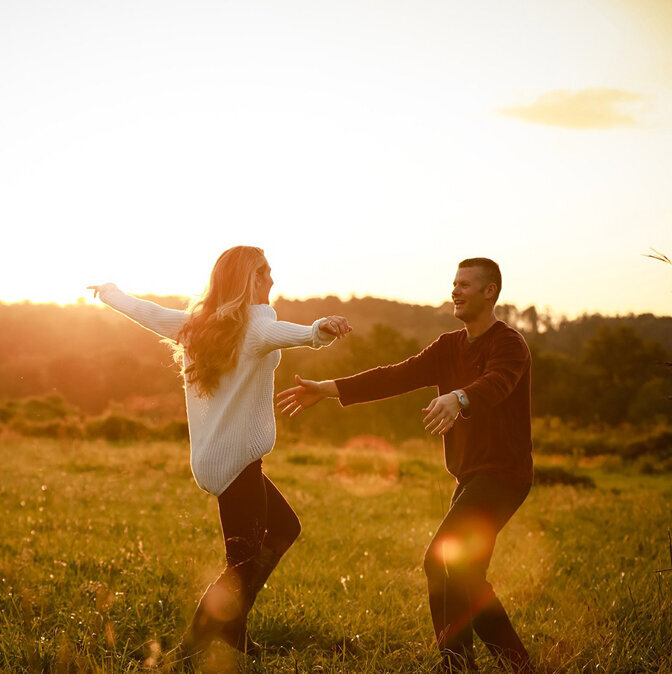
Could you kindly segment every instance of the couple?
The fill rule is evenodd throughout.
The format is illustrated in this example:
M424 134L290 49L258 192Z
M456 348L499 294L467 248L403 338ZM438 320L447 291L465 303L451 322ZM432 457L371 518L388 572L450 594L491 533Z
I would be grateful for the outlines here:
M466 324L462 330L443 334L419 354L402 362L333 381L316 382L297 377L297 386L278 394L278 405L285 414L295 415L326 397L338 397L343 405L381 399L424 387L438 387L438 394L423 411L426 430L443 436L446 466L458 481L449 510L427 550L424 561L432 620L445 672L475 669L472 627L501 664L518 671L531 671L529 656L485 577L497 534L525 499L532 481L530 410L530 353L521 334L495 318L494 307L502 285L498 265L485 257L461 261L453 287L454 315ZM273 409L273 373L280 360L279 349L300 346L322 347L352 331L345 317L331 316L305 326L278 321L268 302L273 279L262 249L240 246L225 251L216 262L203 297L186 311L167 309L122 293L114 284L90 286L105 303L170 341L184 373L191 450L191 468L198 486L217 497L226 550L226 569L204 592L187 629L172 655L174 661L192 658L218 637L238 650L254 655L261 649L246 632L247 615L269 575L300 533L300 521L284 497L262 470L262 457L271 451L276 436Z

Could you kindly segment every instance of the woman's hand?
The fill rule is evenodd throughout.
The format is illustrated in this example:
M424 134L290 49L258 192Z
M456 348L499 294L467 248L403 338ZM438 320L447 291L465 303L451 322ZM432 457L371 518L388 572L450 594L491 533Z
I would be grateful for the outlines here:
M347 318L340 316L330 316L323 319L318 325L319 329L332 335L339 339L347 335L353 329L349 326Z
M460 411L460 406L456 395L452 392L435 398L431 401L427 407L422 410L426 415L423 420L426 430L434 434L438 433L442 435L451 429Z
M109 282L104 284L90 285L86 288L94 291L94 298L101 296L102 293L107 291L118 290L117 286L113 283Z
M298 385L278 393L276 397L277 402L276 405L284 415L293 416L314 405L324 398L331 397L338 397L338 390L333 380L317 381L302 379L299 375L295 375L295 379Z

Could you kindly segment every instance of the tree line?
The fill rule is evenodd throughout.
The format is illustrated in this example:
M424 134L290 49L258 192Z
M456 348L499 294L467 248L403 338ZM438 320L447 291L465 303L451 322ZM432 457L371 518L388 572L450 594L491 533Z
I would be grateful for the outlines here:
M68 306L0 303L0 401L50 396L59 398L85 416L99 416L115 411L167 422L183 418L181 382L167 347L155 336L111 310L82 303ZM672 317L657 317L650 314L613 317L586 315L574 320L558 319L530 307L520 310L511 305L502 305L497 314L526 335L533 357L533 415L556 417L579 424L599 422L605 424L670 422L672 379L664 365L672 352ZM439 307L414 305L368 297L343 300L332 296L301 301L280 298L274 303L279 318L306 324L325 314L347 315L355 330L347 339L319 352L301 348L285 351L276 375L276 389L292 385L295 372L311 378L332 378L401 360L416 353L443 332L460 328L449 302ZM280 433L320 436L336 441L361 433L371 433L397 440L423 435L420 410L435 394L427 389L372 405L360 405L337 412L338 401L329 401L291 420L279 418ZM166 306L184 307L185 298L150 298Z

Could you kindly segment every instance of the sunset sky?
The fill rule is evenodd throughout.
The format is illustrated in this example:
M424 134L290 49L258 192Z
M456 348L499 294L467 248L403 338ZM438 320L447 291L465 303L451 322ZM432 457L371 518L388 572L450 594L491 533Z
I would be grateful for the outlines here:
M89 284L113 281L131 293L199 294L220 251L238 243L262 246L273 268L274 293L288 297L369 295L437 305L449 297L456 263L465 257L490 256L500 263L504 277L503 301L574 316L582 312L672 314L672 268L641 256L653 247L672 257L672 3L668 0L473 0L338 0L187 0L47 1L4 0L0 5L0 301L77 301Z

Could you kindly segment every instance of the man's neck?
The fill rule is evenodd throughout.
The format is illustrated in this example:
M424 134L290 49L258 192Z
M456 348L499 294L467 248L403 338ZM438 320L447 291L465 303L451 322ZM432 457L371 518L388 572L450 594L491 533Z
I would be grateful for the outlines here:
M471 321L464 323L469 341L472 341L479 337L487 331L497 320L493 309L492 313L479 317Z

